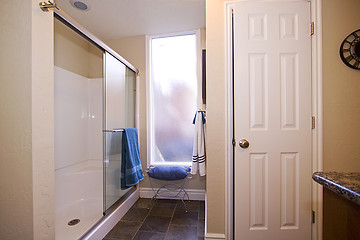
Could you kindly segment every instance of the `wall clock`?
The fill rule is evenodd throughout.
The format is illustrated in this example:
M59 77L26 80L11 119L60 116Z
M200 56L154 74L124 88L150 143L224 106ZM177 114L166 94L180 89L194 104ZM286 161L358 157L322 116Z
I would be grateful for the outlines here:
M354 69L359 70L360 70L360 29L358 29L346 37L342 43L340 49L340 56L343 62L348 66Z

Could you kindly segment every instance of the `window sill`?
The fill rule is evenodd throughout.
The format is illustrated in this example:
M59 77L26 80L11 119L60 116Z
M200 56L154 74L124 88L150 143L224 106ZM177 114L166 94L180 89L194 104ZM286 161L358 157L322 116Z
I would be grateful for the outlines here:
M158 163L153 163L149 165L148 164L148 169L151 166L155 167L160 166L178 166L187 167L191 167L192 163L193 162L156 162Z

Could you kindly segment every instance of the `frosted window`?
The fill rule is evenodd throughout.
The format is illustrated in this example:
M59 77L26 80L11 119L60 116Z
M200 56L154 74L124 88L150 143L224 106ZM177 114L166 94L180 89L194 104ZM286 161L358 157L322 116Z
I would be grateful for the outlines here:
M197 105L197 65L196 42L196 34L158 38L151 39L151 65L152 69L151 86L151 128L150 132L151 136L151 163L166 163L185 162L190 163L192 160L192 148L194 127L192 123Z

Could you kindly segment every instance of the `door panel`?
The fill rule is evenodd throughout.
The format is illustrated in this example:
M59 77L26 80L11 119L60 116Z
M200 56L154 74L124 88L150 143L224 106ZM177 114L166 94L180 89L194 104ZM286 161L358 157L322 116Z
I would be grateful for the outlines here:
M310 27L310 2L271 2L247 1L235 3L234 16L234 116L235 138L237 142L235 153L235 239L302 239L311 239L311 50ZM249 148L241 148L238 144L239 139L247 139L250 143Z
M124 64L107 52L105 54L105 100L106 112L105 110L104 143L104 198L103 211L105 212L124 195L127 193L130 188L126 189L121 189L120 178L121 180L121 162L123 129L126 128L135 128L135 99L136 73L129 69Z

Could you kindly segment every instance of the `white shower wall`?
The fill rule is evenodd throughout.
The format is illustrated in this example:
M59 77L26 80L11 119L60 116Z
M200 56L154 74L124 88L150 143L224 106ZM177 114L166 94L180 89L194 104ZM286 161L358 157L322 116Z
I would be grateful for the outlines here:
M56 240L69 239L77 239L92 226L102 217L103 209L103 140L102 133L103 121L102 78L88 78L56 66L54 67L55 94L55 186L55 224ZM69 226L68 222L74 219L80 219L80 223L75 226Z
M87 82L88 92L88 105L89 103L88 109L89 113L88 120L88 127L87 131L88 135L88 142L87 146L88 150L88 159L92 159L99 160L103 161L103 135L102 131L103 127L103 96L102 98L103 90L102 86L103 78L89 78Z
M103 156L102 121L102 78L87 78L56 66L54 70L55 78L55 170L70 166L90 159L95 160L102 161Z

